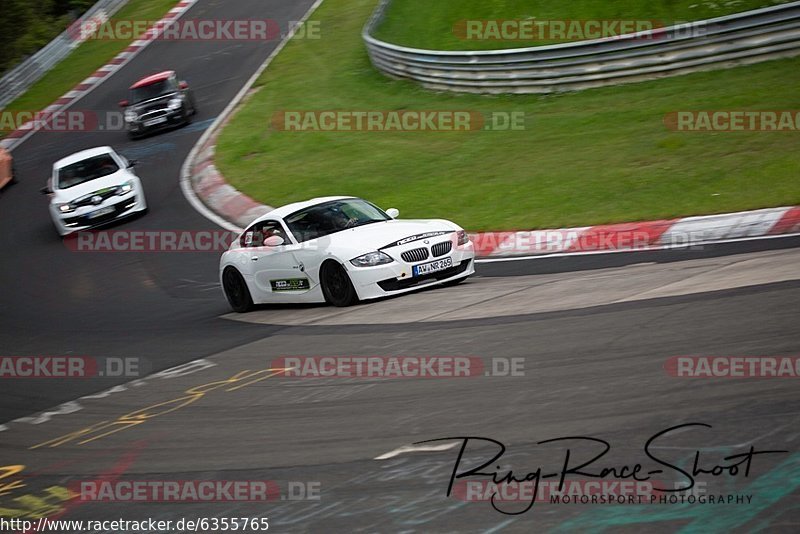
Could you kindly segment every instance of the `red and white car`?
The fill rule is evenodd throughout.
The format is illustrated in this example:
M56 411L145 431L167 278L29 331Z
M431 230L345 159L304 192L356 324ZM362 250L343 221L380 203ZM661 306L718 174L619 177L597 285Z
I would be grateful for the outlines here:
M131 86L129 99L123 100L118 104L124 109L124 118L127 132L131 138L139 137L151 132L163 129L187 124L197 112L195 101L191 90L187 82L178 79L175 71L169 70L146 77L138 81Z

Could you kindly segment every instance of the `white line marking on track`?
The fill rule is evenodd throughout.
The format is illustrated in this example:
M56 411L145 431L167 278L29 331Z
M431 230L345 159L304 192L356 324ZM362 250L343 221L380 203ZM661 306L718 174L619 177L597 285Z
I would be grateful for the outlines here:
M403 446L376 457L374 460L386 460L402 454L414 452L438 452L448 450L454 448L459 445L459 442L455 442L436 445L413 445Z

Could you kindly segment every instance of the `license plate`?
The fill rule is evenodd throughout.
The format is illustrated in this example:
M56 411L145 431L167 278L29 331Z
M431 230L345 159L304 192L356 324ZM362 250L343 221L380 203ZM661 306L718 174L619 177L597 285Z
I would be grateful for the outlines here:
M115 208L112 206L99 209L88 214L88 218L92 219L103 216L108 214L113 213Z
M414 277L421 276L440 271L447 269L453 266L452 258L447 258L419 265L413 266L412 270L412 274Z
M167 121L167 117L161 117L159 118L155 118L144 122L144 126L148 127L151 126L163 123Z

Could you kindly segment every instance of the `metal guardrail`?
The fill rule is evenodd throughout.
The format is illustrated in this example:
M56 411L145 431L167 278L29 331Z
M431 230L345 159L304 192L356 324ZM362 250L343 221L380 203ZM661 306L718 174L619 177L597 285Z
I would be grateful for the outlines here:
M391 77L415 80L430 89L474 93L547 93L578 90L652 79L704 70L747 64L800 54L800 1L770 7L727 16L611 38L523 48L485 51L440 51L409 48L388 43L373 37L374 30L381 22L390 0L382 0L361 33L372 63L378 70Z
M80 26L88 21L97 20L103 22L116 13L128 0L99 0L71 26L34 54L5 74L0 80L0 109L18 97L56 65L65 58L78 46L83 42L80 37Z

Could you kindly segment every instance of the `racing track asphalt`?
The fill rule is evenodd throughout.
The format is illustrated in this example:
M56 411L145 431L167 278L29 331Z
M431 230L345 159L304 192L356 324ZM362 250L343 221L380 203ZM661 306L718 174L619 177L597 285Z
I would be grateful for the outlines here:
M548 313L447 323L291 328L221 319L229 310L217 287L218 253L83 254L69 251L56 235L47 214L46 199L39 194L53 160L82 148L108 143L138 161L151 212L116 229L185 230L214 228L183 199L178 182L179 169L195 141L276 44L155 42L74 108L112 111L132 80L158 70L175 67L192 85L201 111L193 126L130 143L123 133L38 133L14 152L20 181L0 196L1 303L0 355L72 354L147 358L159 370L202 357L214 361L215 367L178 379L160 381L92 401L83 411L57 416L43 425L11 423L0 435L3 464L24 464L45 477L28 481L31 493L70 477L95 476L130 446L143 446L128 474L139 478L320 480L324 498L318 502L282 503L265 509L247 505L89 505L78 514L95 519L123 515L130 518L269 514L280 531L481 531L503 526L521 532L561 525L572 519L574 528L618 527L639 511L547 510L525 516L500 516L486 502L469 505L443 497L453 454L411 453L381 463L372 458L415 441L468 432L504 440L518 452L538 439L587 432L621 443L613 456L626 462L652 432L690 420L714 424L718 438L703 444L730 447L753 440L761 447L797 448L797 395L792 380L698 381L672 379L663 372L664 358L682 354L797 354L798 284L792 281ZM190 387L229 377L242 369L257 369L279 354L427 353L453 354L456 350L486 357L524 357L527 373L519 378L477 378L466 381L413 380L394 383L272 380L241 391L226 393L96 442L29 451L30 445L155 403L169 401ZM481 264L478 275L500 277L615 267L638 262L671 262L799 245L796 237L675 251L589 256ZM113 379L69 381L7 380L0 389L0 421L5 422L111 386ZM797 531L797 459L770 461L758 465L766 500L747 511L751 527ZM199 0L186 17L299 19L311 2L251 0L230 2ZM707 508L659 525L665 530L690 523L706 531L735 530L719 519L738 515ZM698 443L678 441L687 452Z
M142 179L150 210L147 216L113 227L126 230L208 230L217 228L194 210L184 198L178 183L181 165L204 128L209 126L278 44L277 40L266 43L243 41L155 41L97 89L72 106L73 110L118 111L117 102L126 97L129 84L145 75L171 68L193 88L199 111L191 126L131 142L124 132L40 132L13 151L19 183L5 190L0 198L1 301L0 312L0 344L2 355L37 355L136 356L150 360L158 370L264 335L264 329L240 328L214 318L227 310L217 285L218 253L87 254L71 252L60 242L47 213L47 199L38 192L49 175L52 163L65 155L94 146L109 145L140 163L135 170ZM106 387L111 383L84 380L42 384L6 383L0 390L0 422L55 404ZM274 19L285 29L289 21L300 20L314 0L201 0L183 16L187 19Z
M13 152L20 182L0 193L0 288L0 346L2 355L81 355L103 357L141 357L157 371L269 335L280 327L234 324L217 318L229 311L217 283L218 253L76 253L67 249L56 234L48 215L46 198L39 194L55 159L85 148L108 144L139 163L135 170L143 181L151 211L145 216L113 227L124 230L207 230L217 228L188 205L177 182L181 165L198 138L278 43L155 41L98 88L72 106L75 110L115 111L131 82L149 73L174 68L193 88L200 112L190 126L131 142L123 132L37 133ZM707 246L697 249L625 254L588 255L483 264L478 267L478 276L513 276L611 267L641 262L667 262L800 245L798 237ZM7 381L0 390L0 423L112 386L114 379L97 381L90 379L45 382ZM285 29L287 21L300 19L313 1L245 0L233 3L220 0L201 0L186 13L185 18L273 18Z

